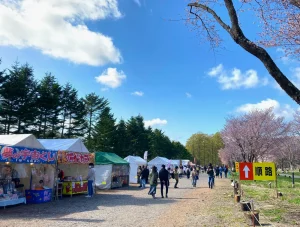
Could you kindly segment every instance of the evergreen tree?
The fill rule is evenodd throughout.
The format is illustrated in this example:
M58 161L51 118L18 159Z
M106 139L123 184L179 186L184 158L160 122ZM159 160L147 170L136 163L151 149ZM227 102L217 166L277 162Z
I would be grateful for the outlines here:
M132 153L129 153L129 140L126 128L126 125L124 120L120 120L119 124L117 125L116 132L116 139L114 149L114 153L118 154L119 156L124 158Z
M146 130L144 126L143 118L140 114L139 116L129 118L131 119L126 124L129 140L129 151L133 154L139 156L143 156L144 152L149 150L149 138Z
M93 144L92 133L93 135L95 125L100 114L103 109L108 106L109 103L107 99L103 98L101 98L97 95L94 93L92 93L85 96L84 101L86 109L86 113L87 131L87 135L86 144L88 149L92 149L93 148Z
M13 68L9 70L7 77L1 77L2 83L1 90L2 96L4 100L1 110L1 122L4 134L15 133L25 133L29 131L33 123L37 111L36 106L36 88L37 84L34 78L33 73L33 69L27 64L20 66L18 62L11 67Z
M95 151L114 152L115 148L116 138L116 128L115 121L116 121L109 107L105 107L100 115L99 119L95 127L93 135L93 151Z
M55 77L50 74L46 74L46 75L39 84L38 87L39 98L37 101L37 105L39 109L39 115L38 113L36 132L37 137L48 138L55 138L59 136L60 122L59 116L61 111L61 102L60 98L61 98L62 89L58 82L57 82Z
M63 88L62 92L61 101L61 107L62 111L61 116L61 138L67 137L68 138L76 137L80 137L84 136L86 130L86 126L87 126L85 121L86 111L85 105L83 99L78 100L78 93L76 89L72 88L71 84L67 83Z

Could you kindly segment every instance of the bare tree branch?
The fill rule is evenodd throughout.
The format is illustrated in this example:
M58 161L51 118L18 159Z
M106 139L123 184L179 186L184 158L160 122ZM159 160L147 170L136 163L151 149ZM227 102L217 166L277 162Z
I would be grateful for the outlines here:
M300 104L300 92L298 88L285 76L277 66L265 49L257 45L251 41L244 35L242 30L239 24L238 17L234 6L232 0L224 0L227 11L230 18L231 24L231 28L223 22L223 21L216 13L216 12L209 7L205 5L197 3L198 2L188 4L188 6L193 7L199 8L206 11L213 16L217 23L223 27L230 35L235 42L248 52L255 56L263 63L270 74L277 82L280 86L296 103Z

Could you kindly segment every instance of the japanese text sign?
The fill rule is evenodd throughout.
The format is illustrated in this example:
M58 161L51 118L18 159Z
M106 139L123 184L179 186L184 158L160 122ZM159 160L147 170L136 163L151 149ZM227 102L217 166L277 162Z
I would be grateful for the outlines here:
M266 163L253 163L254 176L254 180L276 180L276 172L275 165L274 163L270 163L264 162Z
M276 171L275 164L273 163L266 162L262 163L239 163L240 176L240 180L261 180L263 181L276 180Z
M239 162L235 162L235 168L236 172L239 172Z
M73 152L65 151L58 151L58 163L62 164L64 163L68 164L72 163L77 164L84 164L93 163L94 161L94 154L92 153Z
M57 153L56 151L39 149L29 148L24 147L12 146L0 145L0 151L1 149L0 158L0 162L4 162L25 163L34 163L39 164L41 163L54 164L56 163Z
M239 163L239 170L240 176L240 180L252 180L254 179L253 174L253 163L249 163L243 162L244 163Z

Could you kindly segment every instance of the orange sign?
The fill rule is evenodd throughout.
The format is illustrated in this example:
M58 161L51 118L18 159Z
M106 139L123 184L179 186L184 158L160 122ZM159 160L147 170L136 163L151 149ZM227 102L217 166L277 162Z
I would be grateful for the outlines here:
M65 151L58 151L58 163L61 164L71 164L69 163L76 164L85 164L94 163L94 154L92 153L73 152Z

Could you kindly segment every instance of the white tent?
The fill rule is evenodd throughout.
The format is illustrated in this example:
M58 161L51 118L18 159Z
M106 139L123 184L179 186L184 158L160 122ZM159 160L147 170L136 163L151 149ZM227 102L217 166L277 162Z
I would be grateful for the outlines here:
M130 183L138 183L137 172L139 166L147 165L147 162L145 160L138 156L127 156L127 157L123 159L130 163L130 172L129 179Z
M18 146L32 148L41 149L45 149L45 147L38 141L34 135L30 134L16 134L12 135L0 135L0 144L12 146Z
M169 163L169 159L162 157L157 156L157 157L152 160L148 162L148 165L151 169L153 167L151 166L155 166L158 168L158 172L160 170L162 165L165 165L167 168L167 166Z
M76 152L89 152L80 138L76 138L74 139L38 139L38 140L46 149L55 150L69 151Z
M170 161L169 164L171 168L175 168L177 165L179 168L180 164L180 160L168 160Z
M182 160L182 164L183 166L187 166L188 165L190 161L188 160Z

